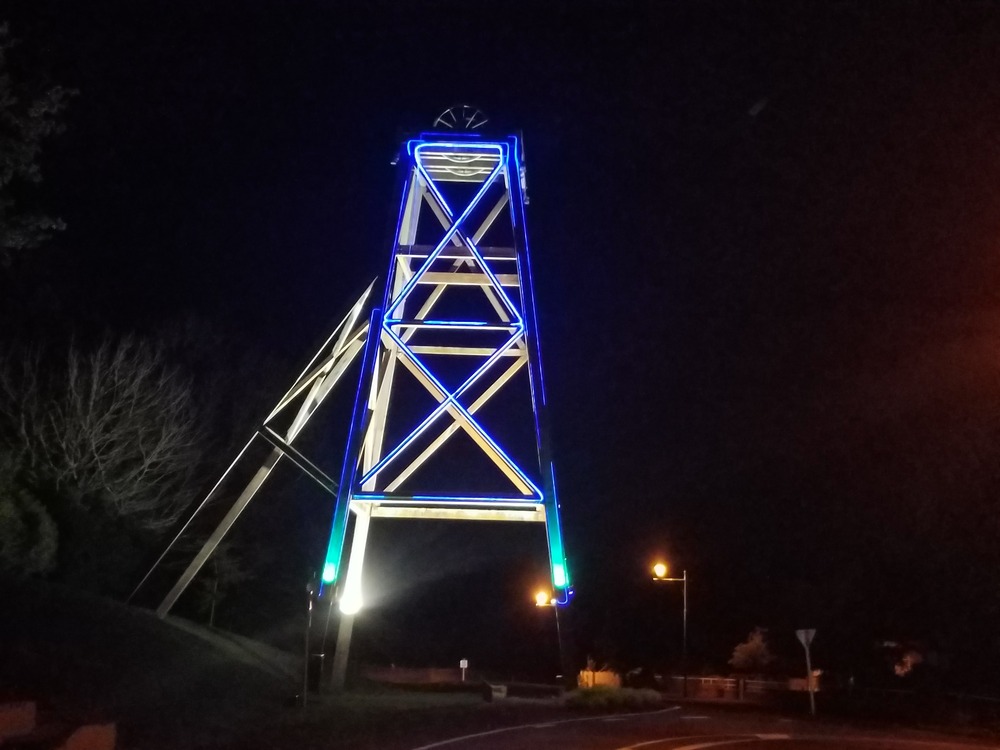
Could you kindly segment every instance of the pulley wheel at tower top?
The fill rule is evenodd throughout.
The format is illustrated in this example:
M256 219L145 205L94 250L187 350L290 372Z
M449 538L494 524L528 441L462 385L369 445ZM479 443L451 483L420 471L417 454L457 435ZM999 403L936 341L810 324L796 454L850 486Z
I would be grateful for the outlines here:
M443 111L435 120L433 124L435 128L439 127L447 130L466 131L478 130L488 123L488 118L482 111L471 105L463 104L450 107Z

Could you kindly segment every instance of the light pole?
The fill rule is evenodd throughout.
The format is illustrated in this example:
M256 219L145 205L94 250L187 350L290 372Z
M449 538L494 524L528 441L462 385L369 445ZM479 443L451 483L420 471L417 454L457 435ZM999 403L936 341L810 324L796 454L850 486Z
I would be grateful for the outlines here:
M312 618L313 605L316 592L315 582L311 581L306 585L307 603L307 616L305 632L304 646L303 680L302 701L302 705L305 709L308 705L309 671Z
M682 577L668 577L668 566L662 562L658 562L652 566L653 582L681 582L683 586L682 654L682 696L687 698L687 630L688 600L687 591L688 577L685 569L682 573Z
M561 676L564 682L568 681L566 661L564 651L559 614L559 604L557 599L549 593L540 589L534 596L534 602L536 607L553 607L555 614L555 619L557 634L557 642L559 654L559 661L560 669L563 673Z

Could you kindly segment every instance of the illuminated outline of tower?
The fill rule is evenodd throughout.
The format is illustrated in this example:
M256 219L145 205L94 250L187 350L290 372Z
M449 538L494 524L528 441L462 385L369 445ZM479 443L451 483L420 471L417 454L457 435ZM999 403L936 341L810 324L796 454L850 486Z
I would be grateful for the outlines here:
M284 457L336 498L332 530L321 577L329 602L340 583L341 624L334 664L334 686L343 687L353 616L361 606L362 568L370 521L372 517L539 522L546 525L554 605L566 605L573 593L564 551L546 419L546 408L524 214L525 180L521 140L514 136L492 140L472 132L486 122L480 111L466 106L446 110L434 125L468 132L428 133L403 144L400 207L383 305L364 320L372 285L368 287L195 510L129 597L134 598L204 509L220 496L227 478L249 459L249 448L261 440L272 447L269 454L157 608L159 617L166 616ZM353 360L363 352L362 370L339 485L293 445ZM414 489L416 476L453 448L460 430L503 477L499 488L466 487L458 491L430 492ZM530 456L505 449L503 438L488 429L490 406L517 389L523 391L532 433ZM399 364L433 403L429 411L395 435L392 426L403 399L393 397L402 381ZM343 577L342 557L350 512L356 516L349 567ZM442 309L471 288L479 299L463 313ZM471 474L452 458L452 471L436 470L437 477L468 479ZM420 241L430 226L435 239L428 245ZM292 411L291 424L278 425Z
M525 178L521 140L515 136L492 140L473 133L426 133L404 143L399 156L402 194L383 303L372 313L327 553L322 570L322 584L340 588L340 609L349 617L361 608L364 550L372 517L460 520L529 521L545 523L554 602L566 605L572 592L559 521L559 510L545 414L546 406L524 212ZM497 489L427 490L435 481L432 465L448 452L462 434L489 459L502 479ZM513 455L489 427L487 411L498 392L526 388L533 434L532 456ZM431 404L427 413L402 415L402 377L418 384ZM342 561L350 512L356 517L347 572ZM421 485L418 476L431 475Z

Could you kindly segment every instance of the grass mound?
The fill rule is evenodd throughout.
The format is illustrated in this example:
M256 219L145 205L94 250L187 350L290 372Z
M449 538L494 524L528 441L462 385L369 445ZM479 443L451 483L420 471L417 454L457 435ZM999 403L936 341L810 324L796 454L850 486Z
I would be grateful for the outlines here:
M1 623L4 636L0 640L0 700L34 700L52 719L73 722L117 721L123 747L153 748L207 746L252 729L252 724L273 718L296 688L286 667L249 642L190 624L157 618L154 613L64 587L46 585L39 582L0 580Z

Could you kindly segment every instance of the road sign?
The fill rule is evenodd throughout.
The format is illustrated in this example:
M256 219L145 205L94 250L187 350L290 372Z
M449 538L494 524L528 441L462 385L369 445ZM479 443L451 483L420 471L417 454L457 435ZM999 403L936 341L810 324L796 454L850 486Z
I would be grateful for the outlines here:
M810 712L813 717L816 713L814 691L815 693L815 679L812 672L810 653L810 645L815 635L815 629L800 629L795 631L797 638L802 644L805 650L806 662L806 677L809 694L810 704Z

